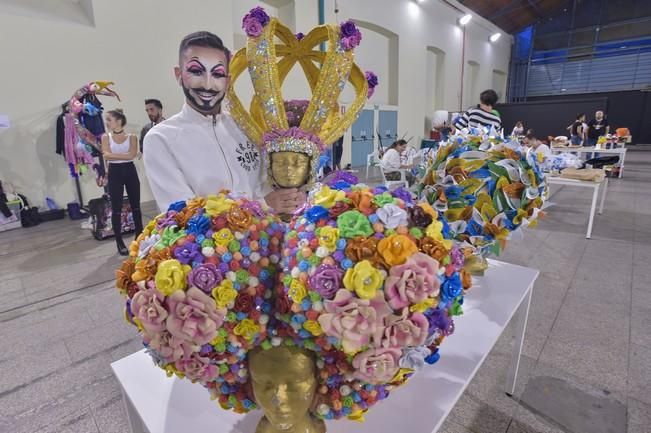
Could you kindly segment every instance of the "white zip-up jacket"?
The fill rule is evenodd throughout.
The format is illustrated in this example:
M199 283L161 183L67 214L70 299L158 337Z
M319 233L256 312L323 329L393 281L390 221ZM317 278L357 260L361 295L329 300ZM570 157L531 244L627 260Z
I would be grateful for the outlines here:
M186 200L196 196L204 196L217 193L223 189L244 194L246 197L261 200L272 190L268 183L261 153L255 144L249 142L230 115L224 114L205 116L185 104L181 112L154 126L145 136L143 153L146 172L154 196L161 212L166 211L171 203L181 200Z

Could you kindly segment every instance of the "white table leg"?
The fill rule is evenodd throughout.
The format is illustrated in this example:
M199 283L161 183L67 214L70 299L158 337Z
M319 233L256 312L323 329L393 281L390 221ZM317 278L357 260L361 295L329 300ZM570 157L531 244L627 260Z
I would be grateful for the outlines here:
M125 409L129 423L131 431L131 433L149 433L136 409L133 405L129 398L125 393L123 389L121 389L123 402L124 402Z
M603 187L603 191L601 197L599 209L598 214L602 215L605 200L608 188L608 184L609 180L607 176L604 180ZM620 173L621 175L621 170Z
M528 317L533 289L533 283L529 288L525 297L517 312L517 319L515 334L516 332L512 357L507 375L505 391L507 395L512 396L515 391L516 382L519 369L524 340Z
M620 167L619 174L618 178L622 178L623 176L624 164L626 152L622 152L621 154Z
M597 200L598 198L599 188L600 184L595 184L594 189L591 206L589 219L587 231L586 236L587 239L590 239L592 230L593 223L596 207Z

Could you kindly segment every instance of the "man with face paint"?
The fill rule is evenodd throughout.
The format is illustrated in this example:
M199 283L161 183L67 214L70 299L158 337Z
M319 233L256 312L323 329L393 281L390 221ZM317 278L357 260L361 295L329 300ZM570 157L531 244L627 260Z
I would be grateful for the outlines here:
M295 189L283 189L274 191L268 182L261 155L256 145L249 142L229 114L222 111L222 102L229 84L228 66L231 55L218 36L203 31L190 34L181 41L179 52L179 65L174 68L175 76L185 95L185 103L181 112L152 128L144 138L144 161L149 182L160 210L165 212L171 203L200 195L204 196L216 193L223 189L241 193L250 198L264 200L279 213L291 213L305 201L305 194Z

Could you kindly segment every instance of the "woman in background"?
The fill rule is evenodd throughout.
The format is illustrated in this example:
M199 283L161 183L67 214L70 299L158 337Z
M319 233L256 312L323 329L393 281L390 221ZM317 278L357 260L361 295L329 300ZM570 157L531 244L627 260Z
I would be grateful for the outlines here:
M106 125L109 132L101 137L101 145L103 156L108 165L108 187L111 201L112 215L112 225L119 255L128 256L128 250L122 238L121 216L122 210L123 194L125 187L127 193L134 221L136 238L143 230L140 206L140 183L136 168L133 162L138 153L138 142L135 135L125 133L124 128L127 122L126 118L122 110L118 109L106 112Z
M518 121L514 127L511 134L511 137L519 137L524 135L524 129L522 121Z
M400 139L391 144L391 145L384 154L381 161L381 167L385 175L386 180L396 181L401 179L401 174L400 170L407 170L411 168L411 165L403 165L401 162L401 155L406 151L407 143L404 139ZM415 179L411 173L405 172L406 178L410 186L414 183Z

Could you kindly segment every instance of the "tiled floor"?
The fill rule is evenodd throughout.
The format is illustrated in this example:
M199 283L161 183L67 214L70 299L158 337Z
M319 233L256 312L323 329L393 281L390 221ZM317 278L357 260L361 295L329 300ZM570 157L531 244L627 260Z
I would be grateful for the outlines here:
M517 401L530 377L549 376L564 379L581 389L605 391L628 407L628 433L651 433L651 151L630 150L624 180L612 179L603 215L596 218L592 240L584 238L590 199L582 189L565 188L554 191L547 218L534 231L527 231L524 239L511 242L501 260L541 269L533 296L522 367L515 398L508 398L502 391L510 354L509 331L498 343L440 431L447 433L557 433L563 430L536 416ZM118 387L110 371L109 363L141 348L133 328L122 322L122 301L112 285L113 272L120 262L111 241L97 242L75 222L65 220L0 234L0 428L0 432L23 433L33 432L128 433ZM146 216L153 217L153 206L146 206Z

